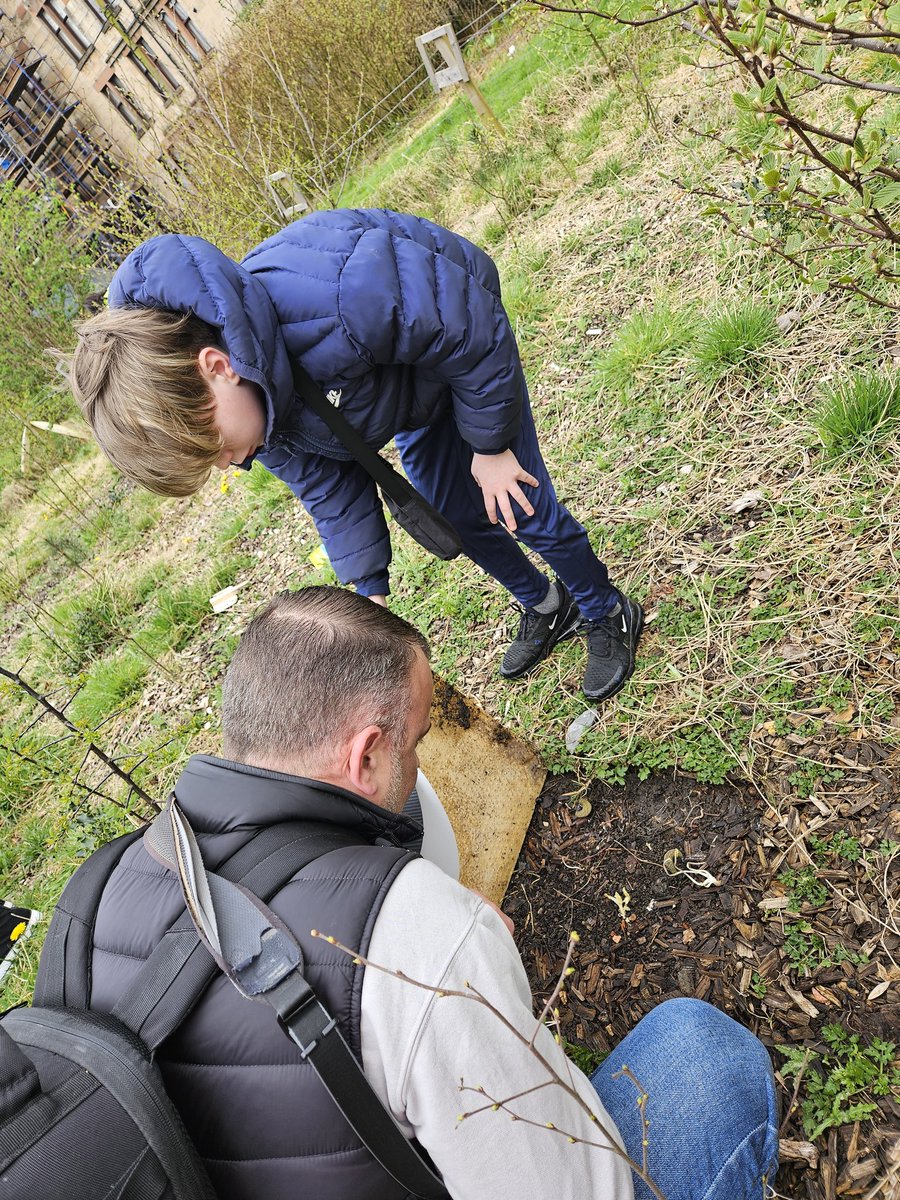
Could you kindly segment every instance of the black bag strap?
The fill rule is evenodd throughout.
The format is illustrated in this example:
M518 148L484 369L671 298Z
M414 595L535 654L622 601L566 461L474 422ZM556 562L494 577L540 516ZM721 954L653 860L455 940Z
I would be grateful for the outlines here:
M388 1173L414 1196L427 1200L447 1200L448 1194L440 1178L413 1143L409 1141L374 1092L360 1065L343 1038L337 1025L299 970L295 969L279 984L261 997L270 1004L287 1034L299 1049L302 1058L310 1063L356 1135Z
M290 930L251 890L205 868L195 834L173 797L147 831L147 851L178 875L188 910L209 956L244 996L269 1003L285 1031L316 1072L357 1136L383 1168L414 1196L429 1200L447 1200L443 1183L379 1100L340 1032L336 1020L327 1012L303 974L303 952Z
M34 1004L46 1007L69 1007L83 1010L88 1007L91 986L90 968L95 920L100 898L113 871L126 850L143 834L143 829L138 829L113 840L100 848L76 871L67 884L54 911L41 953L34 993Z
M139 828L100 847L70 878L54 911L41 955L34 996L36 1006L88 1010L91 991L91 965L96 917L102 893L125 851L145 833ZM195 1006L217 971L203 948L188 914L184 912L165 934L115 1008L114 1015L145 1041L151 1052L170 1036ZM333 848L360 843L360 838L324 823L298 822L274 825L261 831L219 868L225 877L243 882L269 899L302 867ZM177 991L168 996L177 979Z
M186 1020L218 972L216 964L202 944L189 914L184 911L163 936L113 1010L112 1015L141 1038L152 1053ZM326 823L288 822L265 828L220 866L219 871L223 877L270 899L301 869L327 852L344 846L364 844L359 836Z
M350 423L336 407L330 403L321 389L299 362L293 360L292 364L295 389L308 406L330 429L372 478L385 494L390 497L401 507L420 494L412 485L383 458L368 446Z

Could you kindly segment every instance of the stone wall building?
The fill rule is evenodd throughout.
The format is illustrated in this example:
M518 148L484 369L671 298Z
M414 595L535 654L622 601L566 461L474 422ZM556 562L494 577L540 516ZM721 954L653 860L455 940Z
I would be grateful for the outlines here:
M194 72L227 37L241 0L234 0L234 7L216 0L26 0L12 10L0 9L0 137L3 172L16 183L29 178L52 176L65 195L94 199L101 193L117 159L131 167L138 182L165 191L178 186L178 166L168 146L168 131L195 99L191 84Z

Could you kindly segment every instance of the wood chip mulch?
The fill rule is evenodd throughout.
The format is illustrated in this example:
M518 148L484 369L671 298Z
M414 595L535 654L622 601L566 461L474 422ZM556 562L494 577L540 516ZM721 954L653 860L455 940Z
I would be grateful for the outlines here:
M594 783L585 790L569 776L550 777L540 798L503 907L516 923L516 937L536 997L546 997L556 983L571 929L582 937L560 1015L563 1037L601 1054L608 1051L655 1005L674 996L706 999L749 1027L769 1047L777 1071L784 1059L775 1048L779 1043L822 1051L821 1026L837 1021L866 1041L873 1036L900 1042L896 960L900 959L900 938L884 919L890 912L878 873L844 860L820 869L832 896L827 904L793 913L778 874L799 860L810 812L827 831L860 832L863 846L896 831L896 792L869 779L865 805L855 792L844 807L856 809L855 820L835 807L829 823L801 803L776 810L748 786L706 786L683 776L661 775L641 781L632 775L623 789ZM900 1103L896 1096L881 1097L875 1119L831 1129L810 1145L803 1130L792 1081L782 1080L782 1165L775 1186L778 1197L827 1200L840 1196L895 1200L900 1196ZM855 958L798 975L783 952L786 923L806 919L829 947L840 945ZM683 874L668 875L663 865L667 857L671 866L708 872L717 882L705 888Z

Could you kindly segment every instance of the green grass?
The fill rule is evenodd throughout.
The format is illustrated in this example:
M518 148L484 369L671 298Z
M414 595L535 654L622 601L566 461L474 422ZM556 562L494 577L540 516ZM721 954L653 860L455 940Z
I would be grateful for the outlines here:
M817 414L815 424L827 456L835 459L851 454L876 454L883 450L885 442L900 429L900 373L896 369L884 368L876 371L858 373L823 390L823 399Z
M676 311L663 303L650 309L634 314L620 328L613 343L598 365L598 374L604 384L617 391L627 392L647 384L662 371L671 365L677 353L689 341L695 320L690 310Z
M472 75L500 123L515 125L515 111L526 96L533 95L544 84L551 85L562 74L575 68L593 53L590 40L573 19L563 19L559 23L511 24L511 42L516 48L515 53L502 56L486 73L475 65ZM402 134L380 153L349 176L341 191L339 204L350 207L372 203L403 169L410 165L452 156L459 143L467 137L484 138L484 127L467 100L460 94L451 94L449 104L443 97L437 98L438 112L407 141ZM592 22L600 38L605 37L604 22ZM521 27L521 38L515 34Z
M763 349L780 336L775 321L775 314L768 305L752 302L728 307L700 322L693 350L697 369L702 378L711 383L718 381L731 373L758 374L764 365Z
M151 666L148 658L132 646L124 650L119 650L94 665L82 688L77 694L68 709L69 716L80 727L87 731L95 729L103 720L130 702L140 691Z

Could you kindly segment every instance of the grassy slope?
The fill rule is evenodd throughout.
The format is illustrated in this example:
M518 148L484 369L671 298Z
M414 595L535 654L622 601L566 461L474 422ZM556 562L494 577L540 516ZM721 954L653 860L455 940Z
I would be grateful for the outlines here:
M437 113L350 181L342 202L405 207L452 226L490 247L500 266L506 300L517 330L547 459L562 496L588 526L615 579L644 600L650 619L635 679L602 715L574 758L563 748L566 725L585 707L579 692L584 646L571 641L531 680L501 686L495 671L511 621L505 598L468 563L437 564L400 534L395 538L394 607L431 634L438 669L535 742L549 767L620 781L629 765L643 772L671 766L714 781L732 772L755 780L772 816L773 856L798 867L809 860L791 813L811 793L824 805L841 781L850 740L897 745L897 562L889 524L897 515L890 456L825 461L813 424L823 382L876 363L888 323L877 311L804 293L780 268L730 240L673 181L697 183L723 168L708 145L682 132L691 121L723 107L728 85L683 65L667 46L603 33L602 53L571 23L531 19L505 29L483 90L508 130L505 142L486 134L459 99L437 103ZM213 482L191 501L163 502L128 490L89 452L54 477L0 528L5 607L0 659L62 700L79 687L69 712L133 766L147 791L163 796L185 754L216 745L216 690L239 628L274 588L327 579L306 561L318 540L284 486L261 471ZM2 748L0 893L48 910L76 861L130 818L84 789L92 786L125 800L72 743L46 747L60 732L48 718L29 729L32 708L5 687ZM3 985L7 1002L27 995L38 938ZM246 584L237 607L216 617L206 605L208 594L239 579ZM868 850L892 831L867 827L863 810L856 829ZM801 317L785 334L773 322L789 309ZM736 499L758 492L752 507L734 513Z

